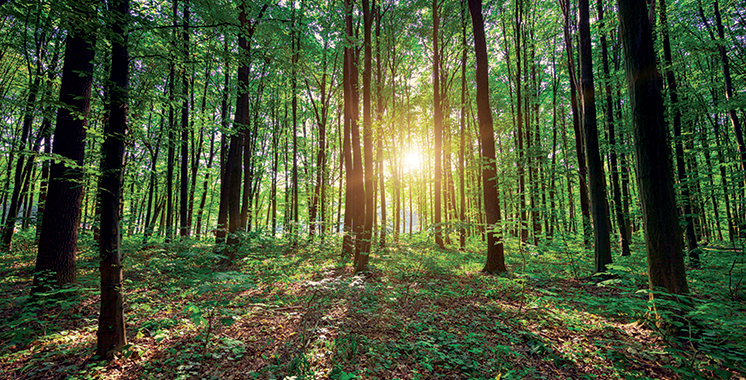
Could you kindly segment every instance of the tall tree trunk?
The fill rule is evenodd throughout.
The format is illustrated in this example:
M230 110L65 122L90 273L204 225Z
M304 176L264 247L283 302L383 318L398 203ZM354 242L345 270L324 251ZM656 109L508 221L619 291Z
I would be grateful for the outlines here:
M224 179L222 186L227 187L226 191L221 190L221 203L225 202L228 215L228 230L227 245L223 251L228 262L232 262L235 258L237 244L239 240L237 234L241 219L241 165L244 133L243 129L248 127L249 119L249 111L248 107L249 97L248 91L249 87L249 62L244 61L238 69L238 84L239 88L236 101L236 111L234 117L234 128L232 132L228 154L226 159ZM243 2L238 18L244 33L239 34L238 42L239 48L244 51L246 57L250 57L250 47L249 42L253 35L256 25L269 5L264 5L252 23L246 13L247 4Z
M435 167L434 190L434 216L435 242L440 248L444 248L444 244L441 231L442 214L441 207L441 196L442 166L441 161L442 151L443 121L440 84L440 59L439 36L439 24L440 20L439 9L439 0L432 0L433 24L433 97L434 119L434 163Z
M292 111L293 130L292 135L293 142L292 161L292 207L291 211L292 217L292 222L290 225L290 230L293 235L298 234L299 220L298 214L299 204L298 154L298 141L297 136L298 132L297 101L297 67L299 59L299 43L300 37L295 18L295 10L293 10L292 19L292 26L293 26L291 43L293 48L291 78L291 83L292 99L291 103Z
M68 167L62 161L54 161L50 167L50 180L47 201L40 232L34 281L34 291L43 290L45 283L45 279L51 275L52 287L76 282L76 255L81 201L84 188L79 185L83 177L82 167L85 154L85 141L89 110L93 69L94 49L96 36L86 24L69 30L66 42L62 77L60 87L60 103L66 106L58 108L54 138L53 154L67 159L76 164L76 167ZM95 10L99 4L96 0L74 7L90 19L95 18Z
M621 256L629 256L630 252L628 231L626 218L622 208L622 201L617 158L616 136L611 83L611 79L608 57L608 48L607 44L606 33L602 30L600 38L602 53L602 63L604 75L605 103L605 112L610 150L609 157L612 181L612 187L617 226L619 230L621 252ZM603 0L597 0L597 12L599 21L603 26L604 20Z
M618 12L625 59L625 66L633 119L638 184L642 206L648 262L649 282L651 289L665 288L669 293L682 294L688 293L682 250L683 244L673 185L673 171L670 159L670 147L668 143L664 117L664 106L662 96L662 78L657 68L652 35L652 27L648 18L645 0L618 0Z
M363 70L363 159L365 168L364 189L364 218L362 236L357 240L355 272L366 270L371 250L371 242L375 211L374 202L375 195L374 186L375 171L372 150L372 143L371 98L372 56L372 46L371 35L373 16L369 0L362 0L364 39L363 46L364 54L363 61L364 65Z
M461 96L460 101L461 103L459 124L460 122L459 161L459 184L460 212L459 219L461 223L459 238L459 246L461 250L465 249L466 239L468 232L466 226L466 210L465 181L466 174L465 163L466 116L466 76L467 54L467 34L466 30L467 26L466 13L467 3L463 0L461 0L461 35L462 39L461 44Z
M173 189L176 148L175 143L175 108L174 110L175 98L176 68L174 62L169 62L169 70L168 85L169 89L168 142L167 183L166 228L166 242L169 242L173 236L174 216L174 210ZM172 5L174 37L176 41L177 35L178 0L173 0Z
M522 48L521 41L523 17L523 0L518 0L516 7L515 25L516 53L516 118L517 128L516 126L518 161L517 167L518 175L518 188L519 202L518 207L520 227L520 240L523 244L528 242L527 214L526 209L526 198L524 150L524 130L523 109L522 105L523 99L522 94L521 65L521 60Z
M211 132L210 144L210 148L205 173L205 178L203 184L203 191L201 197L197 214L195 230L195 236L198 237L201 235L203 220L204 209L206 204L206 198L208 191L208 184L210 181L211 174L211 170L213 163L215 155L214 142L215 144L215 131Z
M0 251L10 249L16 222L20 207L22 195L22 190L25 185L24 174L26 166L31 164L32 156L27 157L23 154L19 154L16 164L14 175L13 190L10 204L2 233L2 243L0 247ZM20 140L18 143L18 152L21 153L26 149L27 141L29 138L34 117L34 109L36 105L36 98L39 90L41 78L41 63L37 56L37 69L33 79L30 83L29 92L26 103L24 115L22 123ZM12 161L12 157L9 161L9 166ZM8 175L10 177L10 166Z
M120 225L120 210L122 191L123 160L125 151L124 141L127 122L129 75L128 33L129 23L129 0L115 0L110 6L115 16L112 28L112 54L110 78L110 90L109 117L104 130L105 140L102 147L101 175L99 195L101 212L101 229L99 245L101 284L101 299L97 338L97 355L103 358L112 359L115 353L120 352L126 343L123 303L122 274L122 259Z
M181 152L180 193L179 216L180 222L179 227L180 237L189 237L188 214L188 190L189 154L188 150L189 130L189 92L187 66L182 65L182 97L181 124L181 140L180 138ZM188 58L189 30L189 2L185 2L183 13L183 56Z
M560 0L565 21L563 26L569 76L570 76L570 89L573 123L573 127L575 135L576 154L578 165L580 203L582 219L584 242L586 246L590 246L590 237L592 233L590 223L590 204L588 192L588 187L586 179L587 172L586 161L584 153L585 149L583 139L583 135L580 124L579 108L577 97L577 76L575 72L575 66L573 55L572 41L570 31L571 9L567 0Z
M479 134L482 150L482 169L483 193L486 219L487 251L486 264L482 271L492 274L499 274L507 271L504 260L502 237L502 227L500 223L500 212L496 177L495 146L491 111L489 103L488 61L481 0L469 0L468 3L472 21L475 44L477 94L476 94L479 125Z
M216 246L225 242L225 238L227 234L228 210L228 187L226 168L227 155L228 151L226 141L226 133L222 133L220 147L220 160L219 164L220 168L220 199L218 212L217 225L215 230ZM221 121L222 131L228 131L229 121L229 90L230 76L229 63L227 57L223 69L224 71L224 81L223 92L221 102ZM228 36L224 34L224 54L227 56L228 50Z
M155 148L149 142L146 146L150 154L150 163L147 206L144 224L144 231L143 244L146 244L149 237L152 234L154 221L153 214L153 209L154 195L157 196L157 160L160 149L160 138L156 141ZM163 125L161 122L161 128Z
M384 149L383 116L385 105L383 94L384 83L381 53L381 43L380 38L382 13L381 15L380 4L378 7L374 6L374 16L376 20L375 39L376 37L376 62L377 66L376 73L376 98L377 102L376 111L376 115L378 130L377 158L378 166L379 185L381 197L381 212L380 235L379 246L383 248L386 244L387 219L386 202L386 196L383 153Z
M345 237L343 243L343 254L347 256L354 256L354 263L358 262L356 240L361 237L365 212L363 201L364 192L362 162L360 148L360 139L358 125L358 78L357 59L354 46L345 46L344 53L343 83L344 89L344 127L343 150L346 179L345 214ZM345 0L345 32L347 41L350 45L354 44L353 25L353 5L351 0Z
M737 107L733 104L734 90L730 70L729 60L727 56L724 33L724 27L722 23L718 0L713 0L713 4L716 24L719 39L718 48L720 55L725 85L726 102L729 103L727 107L732 126L738 147L740 158L740 164L742 172L746 172L746 146L744 140L740 121L737 114ZM744 187L746 190L746 176L743 177Z
M684 145L681 127L681 117L680 106L678 100L678 88L672 65L672 55L666 9L666 0L660 0L660 13L662 29L662 39L664 51L666 81L668 85L668 89L673 117L672 122L674 134L675 154L678 180L681 191L682 208L686 241L692 265L697 268L699 265L698 245L694 225L692 206L692 200L690 194L690 186L687 182L687 177L684 156Z
M612 263L610 248L610 228L609 209L606 197L605 176L599 148L595 101L595 94L592 63L591 50L589 4L589 0L580 0L579 5L580 66L581 70L581 81L583 109L583 125L585 148L588 170L588 187L592 217L594 237L595 268L596 272L606 272L606 265Z

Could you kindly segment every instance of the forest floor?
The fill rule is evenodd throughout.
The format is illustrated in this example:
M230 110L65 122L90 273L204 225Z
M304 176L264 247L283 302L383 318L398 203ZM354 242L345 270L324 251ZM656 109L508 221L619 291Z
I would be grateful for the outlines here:
M78 259L78 285L62 296L53 294L44 302L28 298L35 256L33 244L20 235L12 252L0 256L0 376L7 379L524 379L746 379L746 294L744 254L740 250L710 248L704 251L702 268L687 271L692 295L687 313L671 319L681 324L678 328L657 329L647 286L644 250L638 241L631 257L617 259L606 278L591 277L592 253L562 239L560 245L521 248L508 240L506 255L510 271L508 276L491 276L480 273L484 258L478 240L471 242L465 251L437 249L425 236L403 237L401 242L373 252L370 271L356 276L341 258L338 238L301 244L255 235L244 242L233 267L217 267L212 245L195 242L141 246L141 238L125 239L125 308L128 343L123 354L107 364L94 356L98 308L98 262L90 238L83 238ZM682 309L679 303L657 299L655 307L665 319L667 311ZM669 335L671 330L679 330L679 339Z

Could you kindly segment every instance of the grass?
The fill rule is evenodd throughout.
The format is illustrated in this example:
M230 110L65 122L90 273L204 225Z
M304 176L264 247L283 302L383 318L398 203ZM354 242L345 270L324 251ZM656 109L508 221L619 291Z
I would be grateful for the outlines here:
M94 357L98 304L97 260L91 239L83 235L78 260L78 284L54 304L31 301L28 296L35 256L31 235L19 234L14 250L0 258L0 378L139 379L396 379L739 379L746 375L746 307L743 302L744 257L739 250L710 248L704 251L702 269L690 269L687 274L692 294L686 313L670 319L680 324L677 338L659 327L651 308L645 270L644 250L638 241L630 258L616 258L609 280L592 278L592 254L572 239L555 238L555 244L519 248L516 241L505 242L509 276L490 276L480 273L484 260L481 240L471 239L465 251L439 249L424 235L407 237L373 253L369 272L356 275L340 256L340 240L334 236L298 244L257 233L244 239L234 266L220 268L211 243L195 241L141 246L142 237L125 238L125 305L128 343L122 355L107 364ZM678 304L662 306L658 297L658 310L677 310Z

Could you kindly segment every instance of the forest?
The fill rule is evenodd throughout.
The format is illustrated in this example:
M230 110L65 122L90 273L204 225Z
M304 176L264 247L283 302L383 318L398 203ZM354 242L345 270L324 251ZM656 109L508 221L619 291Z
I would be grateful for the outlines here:
M339 0L0 0L0 379L746 379L746 145L742 131L746 113L746 5L740 0Z

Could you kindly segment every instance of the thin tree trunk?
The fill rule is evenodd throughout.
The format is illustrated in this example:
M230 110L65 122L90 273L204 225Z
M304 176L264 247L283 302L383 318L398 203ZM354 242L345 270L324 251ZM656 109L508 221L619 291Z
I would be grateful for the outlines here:
M577 94L577 77L575 73L575 65L573 57L572 39L570 33L570 22L571 18L569 2L566 0L560 0L565 20L563 27L566 51L567 55L568 70L570 78L570 90L574 132L575 136L576 154L578 166L580 201L582 220L584 242L587 248L590 246L590 236L592 235L590 223L590 204L586 176L587 172L586 161L584 153L585 149L583 139L583 134L581 130Z
M376 40L376 61L377 65L376 74L376 98L377 100L376 113L377 122L379 133L377 148L377 154L379 185L381 197L380 205L381 209L380 237L379 246L383 248L386 244L387 217L386 206L386 197L384 165L383 155L384 151L383 116L385 105L383 94L383 72L381 58L381 51L382 49L380 40L381 28L381 20L382 16L380 8L374 5L373 16L376 20L375 36Z
M181 126L181 155L180 192L179 217L180 221L179 228L181 237L189 237L188 214L188 187L189 157L188 147L189 133L189 92L187 66L182 66L182 95ZM183 13L183 54L185 58L188 54L189 32L189 2L185 2Z
M433 97L434 119L434 163L435 167L434 190L434 217L435 243L443 250L444 244L441 231L442 214L441 207L441 192L442 170L441 158L442 152L443 120L441 101L440 76L439 21L440 23L439 7L439 0L432 0L433 24Z
M9 250L11 246L12 237L14 233L15 226L22 198L22 190L25 185L24 174L26 166L31 164L33 156L27 156L23 154L19 154L16 164L14 175L13 188L10 205L4 225L2 236L2 243L0 247L0 251ZM37 56L37 69L34 75L34 80L30 82L29 92L26 103L22 124L20 140L18 144L18 152L22 152L26 149L27 141L29 138L34 117L34 110L36 103L36 98L39 90L41 78L41 64ZM9 166L12 161L12 157L9 161ZM8 174L10 176L10 167Z
M227 155L228 151L226 141L226 133L222 133L220 147L220 199L218 212L217 225L215 230L216 246L225 242L228 218L228 187L226 168ZM229 98L230 71L227 59L223 66L224 74L224 83L221 104L221 121L222 131L228 131L229 119L229 106L228 102ZM224 35L224 54L228 53L228 44L227 35Z
M673 116L672 121L674 137L676 164L679 184L681 191L682 208L686 241L690 257L691 263L694 267L699 267L698 245L694 225L692 206L692 202L686 171L684 157L684 144L681 129L681 113L679 107L677 82L673 71L672 62L672 56L666 9L666 0L660 0L660 13L662 28L662 39L664 51L664 57L666 66L665 73Z
M713 0L713 4L716 24L719 39L718 48L720 55L725 85L726 102L730 103L727 108L736 140L740 157L740 164L742 172L746 174L746 146L744 140L740 121L737 114L737 107L733 104L734 90L730 70L730 65L727 54L724 33L724 27L722 23L718 0ZM743 176L744 188L746 188L746 176Z
M608 50L606 37L606 33L602 31L600 39L602 52L602 63L605 83L604 87L605 91L605 112L610 150L609 157L612 181L612 187L617 226L619 230L621 252L621 256L630 256L630 250L629 244L630 240L628 233L627 222L622 207L622 199L619 176L617 157L616 136L610 72L608 57ZM597 11L599 22L604 23L603 0L597 0ZM667 0L660 0L664 2Z

